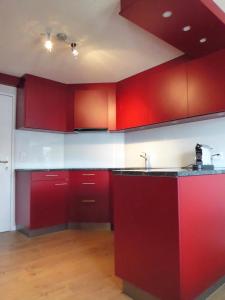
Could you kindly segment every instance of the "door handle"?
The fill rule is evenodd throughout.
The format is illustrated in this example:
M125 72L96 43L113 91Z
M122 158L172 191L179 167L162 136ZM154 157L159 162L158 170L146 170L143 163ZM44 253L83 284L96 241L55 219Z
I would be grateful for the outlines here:
M6 160L4 161L0 161L1 164L7 164L9 162Z

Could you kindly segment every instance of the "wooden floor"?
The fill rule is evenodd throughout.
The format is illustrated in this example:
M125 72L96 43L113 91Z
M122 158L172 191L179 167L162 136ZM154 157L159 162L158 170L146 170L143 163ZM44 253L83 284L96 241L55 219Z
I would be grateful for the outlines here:
M121 281L114 276L113 259L113 235L109 232L93 232L83 231L68 230L30 239L19 233L0 233L0 299L5 300L92 300L127 300L132 299L121 293ZM221 300L225 299L225 288L222 287L219 291L207 299L212 300Z
M111 233L107 232L91 232L83 231L68 230L60 232L30 239L19 233L0 233L0 299L5 300L71 300L127 300L130 298L121 293L121 281L114 276L113 263L113 237Z

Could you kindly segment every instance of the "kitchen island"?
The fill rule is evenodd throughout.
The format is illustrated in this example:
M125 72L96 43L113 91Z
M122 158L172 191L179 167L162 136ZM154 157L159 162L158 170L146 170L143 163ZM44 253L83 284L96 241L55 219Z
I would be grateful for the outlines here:
M224 281L225 269L225 169L197 171L178 169L158 169L146 170L119 170L114 172L113 181L113 191L115 234L115 260L116 274L124 281L124 292L136 300L160 299L165 300L192 300L198 298L203 299Z

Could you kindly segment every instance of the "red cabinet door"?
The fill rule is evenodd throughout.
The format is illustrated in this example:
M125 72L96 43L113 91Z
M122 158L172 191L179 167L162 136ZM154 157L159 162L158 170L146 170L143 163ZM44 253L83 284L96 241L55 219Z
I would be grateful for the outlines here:
M188 117L187 92L187 73L186 64L182 61L173 61L153 69L148 74L146 83L147 87L146 93L148 98L149 104L149 109L151 112L151 123L159 123L168 121L172 121Z
M32 181L31 191L30 210L30 229L34 229L53 226L57 225L66 224L68 220L68 183L64 180L45 180L41 181Z
M88 129L90 128L95 129L108 129L108 96L106 91L98 89L88 90L84 90L80 89L75 91L74 108L74 129Z
M189 117L194 116L220 112L225 110L225 85L224 81L225 75L225 50L221 50L210 55L192 61L188 63L188 99Z
M71 125L71 120L73 112L70 108L72 100L70 91L68 87L64 84L30 75L26 75L22 87L20 87L18 92L17 107L17 128L30 128L65 132L66 131L72 130Z
M71 185L70 208L70 222L94 222L98 223L105 222L110 222L109 199L109 171L87 171L72 171L70 177L71 175Z
M116 83L94 83L92 84L80 84L74 85L74 129L103 129L116 130Z
M155 296L159 299L179 299L179 246L178 223L177 178L144 176L126 176L114 175L113 182L113 198L115 215L114 219L115 233L115 269L116 275Z
M147 88L147 78L145 73L141 73L129 78L122 81L117 84L117 130L147 125L151 123L151 109L148 97L146 92Z
M123 129L154 124L163 122L176 120L187 117L188 113L187 100L187 73L185 59L181 58L164 64L119 82L117 86L117 129Z

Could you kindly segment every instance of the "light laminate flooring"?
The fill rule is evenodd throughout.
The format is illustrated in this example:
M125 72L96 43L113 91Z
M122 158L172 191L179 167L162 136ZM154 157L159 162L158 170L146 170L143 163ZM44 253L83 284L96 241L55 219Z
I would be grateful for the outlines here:
M121 281L114 276L113 239L112 233L100 231L83 231L68 230L29 239L25 236L16 232L0 234L0 299L3 300L91 300L129 300L130 298L121 293Z
M130 298L122 293L122 285L121 280L114 276L113 236L112 232L96 231L65 230L60 232L33 238L29 238L17 232L4 233L0 233L0 299L3 300L129 300ZM225 286L223 286L206 300L225 300Z

